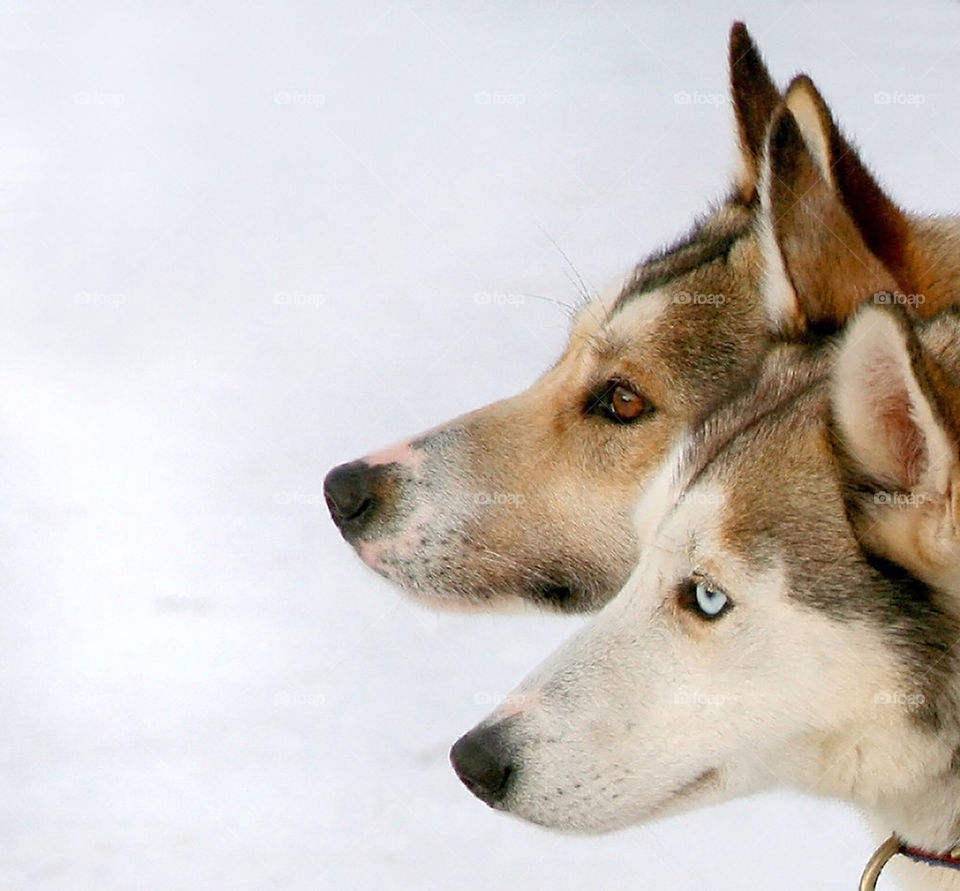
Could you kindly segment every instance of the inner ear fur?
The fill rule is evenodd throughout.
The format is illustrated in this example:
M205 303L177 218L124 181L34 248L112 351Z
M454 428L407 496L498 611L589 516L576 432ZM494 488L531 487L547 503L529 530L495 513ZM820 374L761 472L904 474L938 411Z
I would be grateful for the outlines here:
M785 103L793 115L824 179L833 186L867 247L891 273L900 292L914 295L924 289L923 270L927 264L918 245L909 219L903 210L889 197L870 172L853 146L842 133L821 93L806 74L800 74L791 81L785 94Z
M786 336L801 336L811 329L827 331L839 329L861 304L876 294L900 291L896 277L870 249L860 229L834 185L823 175L824 156L818 161L805 140L800 126L790 109L782 103L771 123L759 187L761 194L761 238L764 272L764 297L772 327Z
M870 307L862 309L850 323L839 352L831 384L831 405L834 422L857 476L893 490L940 498L951 496L957 468L958 392L930 352L923 347L912 322L902 307Z

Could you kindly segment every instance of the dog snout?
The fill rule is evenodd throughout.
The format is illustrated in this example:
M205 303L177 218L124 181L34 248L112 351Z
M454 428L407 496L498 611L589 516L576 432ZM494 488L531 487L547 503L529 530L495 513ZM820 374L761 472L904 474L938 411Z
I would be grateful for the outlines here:
M360 534L374 513L376 506L376 498L374 490L373 468L364 461L359 460L337 466L328 473L324 481L324 497L332 518L344 536L349 538Z
M510 719L488 726L477 727L463 736L455 743L450 752L451 763L458 777L473 794L491 807L500 807L507 793L511 778L516 772L507 744L505 726Z

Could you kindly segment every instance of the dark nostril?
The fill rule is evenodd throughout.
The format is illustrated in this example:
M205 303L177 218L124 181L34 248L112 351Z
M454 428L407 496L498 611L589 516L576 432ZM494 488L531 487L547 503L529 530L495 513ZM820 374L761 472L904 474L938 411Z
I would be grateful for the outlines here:
M359 531L359 527L364 524L371 514L374 506L371 467L363 461L354 461L334 468L327 475L324 481L324 496L333 520L342 531Z
M513 769L502 742L501 724L496 724L489 727L477 728L461 737L453 746L450 753L451 763L457 775L473 794L492 807L498 806L503 800Z

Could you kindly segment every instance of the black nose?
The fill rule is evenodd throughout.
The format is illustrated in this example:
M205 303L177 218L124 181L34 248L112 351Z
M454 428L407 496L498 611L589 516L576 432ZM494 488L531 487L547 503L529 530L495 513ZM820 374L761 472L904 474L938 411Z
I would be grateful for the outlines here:
M493 725L478 727L461 737L453 746L450 753L451 763L457 775L472 793L492 807L498 807L505 797L510 778L515 772L505 744L504 721Z
M374 512L376 500L373 488L373 479L372 468L363 461L354 461L336 467L329 472L324 481L324 496L332 518L343 534L348 537L359 533L367 523Z

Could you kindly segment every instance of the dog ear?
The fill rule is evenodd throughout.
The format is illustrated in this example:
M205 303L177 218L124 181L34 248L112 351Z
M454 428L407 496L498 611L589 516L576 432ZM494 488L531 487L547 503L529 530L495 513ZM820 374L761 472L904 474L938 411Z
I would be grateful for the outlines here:
M834 188L868 248L892 274L903 293L916 294L921 286L917 269L921 266L911 224L905 213L889 197L868 170L853 147L841 132L821 94L807 75L801 73L788 84L784 103L792 113L821 175Z
M934 365L920 343L905 312L898 306L872 305L863 308L849 324L832 377L831 403L842 441L866 477L899 491L919 491L942 494L946 491L951 464L956 463L956 445L949 431L935 387Z
M871 492L853 513L861 540L930 581L947 566L955 574L960 567L960 469L957 440L960 401L956 389L921 343L903 307L869 305L860 310L849 325L837 357L830 388L831 413L854 492Z
M767 130L771 119L782 99L745 25L741 22L735 22L731 29L729 43L729 65L731 96L737 126L740 155L739 169L736 178L736 195L743 204L749 205L755 201L761 159L763 155Z
M804 119L813 134L814 151L809 148L797 119L786 105L781 105L771 124L761 170L759 189L761 207L758 220L763 277L761 286L771 329L782 336L799 337L810 329L837 330L863 301L879 291L894 292L901 290L897 279L869 248L861 230L829 176L838 169L830 146L810 120Z

